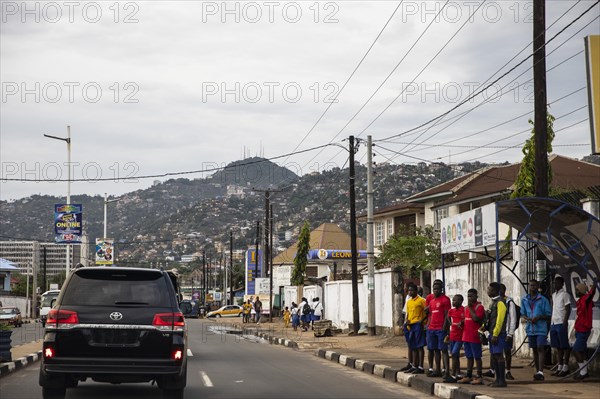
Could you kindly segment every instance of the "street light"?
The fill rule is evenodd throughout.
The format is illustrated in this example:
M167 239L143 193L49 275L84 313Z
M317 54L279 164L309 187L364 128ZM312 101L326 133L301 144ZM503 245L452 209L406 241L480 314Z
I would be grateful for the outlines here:
M103 238L106 239L107 237L107 207L108 203L116 202L120 200L120 197L115 199L109 200L108 199L107 193L105 193L104 204L104 223Z
M67 143L67 150L68 154L67 165L68 170L67 179L67 195L66 199L67 205L70 205L70 194L71 172L71 139L70 126L67 126L67 138L65 138L44 134L44 136L53 139L64 141ZM70 269L71 255L71 244L67 244L66 269L66 277L68 274Z

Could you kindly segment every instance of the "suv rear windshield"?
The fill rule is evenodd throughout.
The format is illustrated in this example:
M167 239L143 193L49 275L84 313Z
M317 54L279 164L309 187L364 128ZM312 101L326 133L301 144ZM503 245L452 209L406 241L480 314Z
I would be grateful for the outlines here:
M171 306L170 295L171 291L161 273L136 270L105 270L82 270L73 275L61 301L61 305L76 306L82 305L95 306L133 305L160 307Z

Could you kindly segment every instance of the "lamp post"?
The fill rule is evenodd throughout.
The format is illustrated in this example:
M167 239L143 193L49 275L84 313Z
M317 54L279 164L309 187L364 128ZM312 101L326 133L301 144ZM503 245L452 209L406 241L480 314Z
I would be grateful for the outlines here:
M44 134L44 136L53 139L64 141L67 143L67 150L68 154L67 163L67 195L66 199L67 205L70 205L70 194L71 172L71 139L70 126L67 126L67 138L65 138ZM71 257L71 244L67 244L66 249L66 277L68 274L70 269Z
M108 201L108 197L106 192L105 194L104 203L104 223L103 238L106 239L107 237L107 206L109 203L116 202L120 200L120 198L116 198Z

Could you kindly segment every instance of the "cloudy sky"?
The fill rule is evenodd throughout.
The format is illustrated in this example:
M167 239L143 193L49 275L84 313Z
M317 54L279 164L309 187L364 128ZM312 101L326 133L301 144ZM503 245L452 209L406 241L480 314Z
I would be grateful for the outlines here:
M67 172L66 143L43 137L43 133L66 138L67 126L71 126L73 178L92 180L71 182L71 193L119 195L167 178L146 176L204 170L208 172L180 175L189 178L207 177L215 168L245 157L261 155L302 174L345 165L348 153L336 145L288 156L284 155L332 143L347 147L347 136L374 137L377 162L407 163L441 161L518 162L521 158L520 146L527 137L533 108L532 58L523 62L532 52L532 1L410 1L278 1L256 2L221 1L85 2L2 2L0 73L2 85L0 152L2 171L1 201L37 194L65 195ZM600 9L595 0L547 0L547 41L562 30L547 46L548 100L556 122L555 153L580 158L591 153L588 117L583 37L600 32ZM500 78L497 82L475 98L468 97ZM356 157L364 163L366 151L362 145ZM455 107L447 116L414 130ZM136 176L134 181L101 180ZM590 7L589 13L574 21Z

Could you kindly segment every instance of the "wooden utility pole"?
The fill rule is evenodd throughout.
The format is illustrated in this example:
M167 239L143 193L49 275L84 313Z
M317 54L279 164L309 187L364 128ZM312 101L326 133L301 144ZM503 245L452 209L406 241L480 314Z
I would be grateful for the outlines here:
M230 279L229 277L230 287L230 304L234 304L234 292L233 271L233 233L231 229L230 232L230 252L229 250L230 258L230 266L229 271Z
M548 197L548 184L547 127L547 102L546 79L545 26L545 0L533 0L533 41L534 53L533 57L534 89L534 118L535 140L535 193L536 197Z
M358 294L358 282L357 259L357 242L356 221L355 198L355 176L354 157L355 151L354 140L354 136L349 136L349 174L350 218L351 240L351 261L352 283L352 294L353 316L353 330L355 335L358 333L360 326L359 299Z

